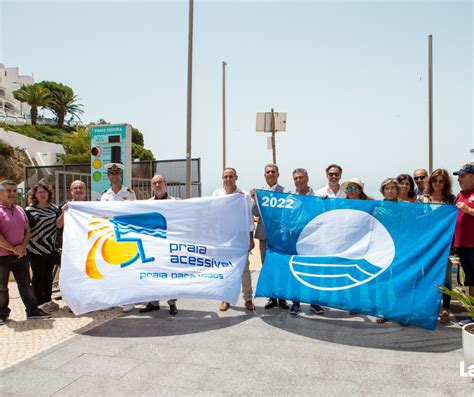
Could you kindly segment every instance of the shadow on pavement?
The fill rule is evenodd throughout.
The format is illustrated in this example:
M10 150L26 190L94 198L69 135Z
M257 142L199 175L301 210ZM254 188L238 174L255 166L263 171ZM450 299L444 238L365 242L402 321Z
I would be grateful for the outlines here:
M119 317L107 323L85 332L82 334L90 336L122 337L152 337L181 335L204 332L230 327L242 323L254 317L251 315L246 315L219 317L217 313L208 311L184 310L180 309L178 315L174 316L170 316L167 310L156 311L151 314L134 314ZM75 332L81 333L81 328Z
M438 325L435 331L431 331L410 326L404 328L397 323L389 321L383 324L376 323L366 315L350 316L345 311L329 310L323 315L291 315L287 312L264 313L260 318L268 325L276 327L288 332L314 339L350 346L354 346L388 350L437 353L449 352L462 348L461 331L460 327ZM306 311L307 307L301 306Z

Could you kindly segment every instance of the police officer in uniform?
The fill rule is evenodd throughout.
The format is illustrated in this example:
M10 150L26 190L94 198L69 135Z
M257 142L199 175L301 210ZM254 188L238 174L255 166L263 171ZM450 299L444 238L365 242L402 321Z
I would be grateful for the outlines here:
M127 187L122 184L122 179L124 166L120 163L109 163L105 165L107 173L108 178L111 184L111 187L105 191L103 193L100 201L114 201L133 200L137 200L134 191L130 188Z
M103 193L100 201L113 201L136 200L135 192L130 188L128 188L122 184L123 171L124 167L122 163L109 163L105 165L107 173L108 178L111 184L111 187L105 191ZM121 306L124 313L131 312L134 308L134 304L129 304Z

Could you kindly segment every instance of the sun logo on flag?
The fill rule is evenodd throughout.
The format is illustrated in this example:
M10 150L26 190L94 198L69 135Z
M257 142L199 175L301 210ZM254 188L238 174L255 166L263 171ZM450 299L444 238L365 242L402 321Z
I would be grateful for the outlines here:
M163 215L157 212L150 212L128 215L121 215L110 218L106 217L92 217L93 219L88 226L88 240L95 239L87 255L85 267L86 273L90 278L97 279L104 278L103 274L99 271L96 260L98 251L100 250L101 256L105 262L111 265L118 265L122 268L131 265L139 259L143 263L154 261L154 257L146 257L141 238L132 235L141 234L166 239L166 234L167 222Z

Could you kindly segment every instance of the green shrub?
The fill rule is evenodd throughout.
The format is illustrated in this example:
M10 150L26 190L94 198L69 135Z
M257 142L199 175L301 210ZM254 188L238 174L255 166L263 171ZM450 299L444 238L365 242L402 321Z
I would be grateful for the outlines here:
M13 148L9 145L4 142L5 141L0 140L0 155L7 156L11 156L13 153Z

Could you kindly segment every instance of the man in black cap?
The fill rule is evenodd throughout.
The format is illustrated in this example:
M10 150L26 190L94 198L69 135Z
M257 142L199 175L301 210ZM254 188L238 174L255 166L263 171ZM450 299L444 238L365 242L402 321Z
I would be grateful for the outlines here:
M453 173L458 176L458 180L461 190L456 199L456 207L459 209L456 223L454 245L457 249L461 264L465 274L465 278L464 285L469 287L469 295L474 296L474 164L465 164L460 170ZM473 318L459 321L459 325L463 325L474 322Z

